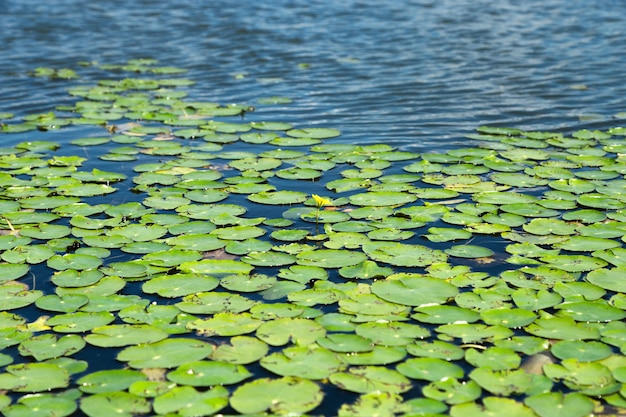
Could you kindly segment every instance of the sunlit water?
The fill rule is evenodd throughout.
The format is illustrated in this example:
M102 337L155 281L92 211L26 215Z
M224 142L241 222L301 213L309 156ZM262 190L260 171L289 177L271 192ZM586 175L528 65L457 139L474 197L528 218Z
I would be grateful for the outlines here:
M612 118L626 110L625 55L626 2L609 0L601 2L552 0L545 1L375 0L332 2L313 0L278 0L271 2L147 1L23 0L18 2L0 1L0 43L2 51L0 111L22 114L49 111L67 99L67 83L31 79L26 72L40 66L76 68L78 62L121 63L134 58L157 58L161 64L190 69L185 76L199 82L191 88L191 98L211 101L254 103L257 98L277 95L291 97L295 102L255 114L258 119L288 121L301 126L333 126L344 132L339 140L352 143L388 143L423 152L462 144L463 136L483 124L516 126L528 129L551 129L574 127L590 119L620 124Z

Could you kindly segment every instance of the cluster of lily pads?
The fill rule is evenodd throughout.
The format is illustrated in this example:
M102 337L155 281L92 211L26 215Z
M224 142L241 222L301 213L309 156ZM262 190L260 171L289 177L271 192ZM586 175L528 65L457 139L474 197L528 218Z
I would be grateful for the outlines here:
M412 153L384 144L358 145L332 142L341 133L333 128L299 128L283 122L246 121L252 109L249 105L185 101L188 78L158 78L184 72L149 60L135 60L125 64L100 66L119 77L68 89L76 102L47 113L20 117L0 113L0 132L37 137L0 149L0 412L5 416L69 416L79 410L89 416L166 415L170 416L251 415L433 416L471 417L492 415L581 417L626 407L626 280L626 249L622 248L626 227L626 128L617 127L606 131L579 130L569 134L486 127L469 136L473 146L437 153ZM39 138L61 127L71 139L62 144ZM39 69L35 74L60 79L67 71ZM283 96L260 100L260 106L290 102ZM127 71L142 74L141 78L120 78Z

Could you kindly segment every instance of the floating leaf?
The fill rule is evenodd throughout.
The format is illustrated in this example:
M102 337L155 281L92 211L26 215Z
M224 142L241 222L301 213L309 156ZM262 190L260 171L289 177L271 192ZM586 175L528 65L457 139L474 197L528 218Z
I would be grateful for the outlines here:
M180 366L175 370L168 373L166 378L180 385L202 386L228 385L237 383L248 378L252 375L244 366L224 362L212 361L197 361L193 362L188 362Z
M443 304L450 298L455 296L458 292L458 288L442 280L428 277L410 276L404 277L401 275L388 277L386 280L377 281L371 285L371 289L373 293L388 301L404 305L415 306L420 306L426 304Z
M323 393L317 384L308 380L295 377L284 377L279 379L262 378L245 384L235 390L230 399L230 405L238 412L244 414L262 413L267 410L273 413L283 414L290 413L305 413L314 409L320 404L323 398Z
M191 361L195 361L200 360L208 356L213 350L213 345L197 340L181 338L175 339L167 339L154 343L140 345L127 347L118 354L117 359L121 361L126 362L133 368L175 368Z

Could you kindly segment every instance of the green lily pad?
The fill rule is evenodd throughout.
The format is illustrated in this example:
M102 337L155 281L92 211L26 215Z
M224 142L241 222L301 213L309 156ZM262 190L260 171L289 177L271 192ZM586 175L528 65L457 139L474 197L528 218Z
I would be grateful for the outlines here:
M593 270L587 274L585 279L589 282L607 290L621 293L626 292L626 284L622 278L623 274L626 269L625 267L618 267L610 269L602 268Z
M423 389L424 396L433 399L445 402L450 405L467 403L480 397L482 393L481 387L475 381L460 381L455 378L445 378L438 381L434 381L425 386ZM501 408L497 411L501 412Z
M0 263L0 283L15 280L25 275L30 270L30 266L26 264Z
M331 383L345 390L360 393L367 393L375 390L379 392L400 393L408 391L412 385L408 378L397 371L378 366L362 366L358 367L351 367L345 372L340 372L330 375L329 379Z
M233 294L222 292L203 292L201 293L194 293L183 297L182 301L176 304L177 308L184 312L192 314L213 314L223 312L232 312L237 313L249 310L256 302L238 294Z
M353 195L349 197L351 203L360 206L395 206L413 202L418 198L414 195L405 193L388 191L390 192L370 192Z
M252 374L243 366L225 362L211 361L196 361L185 363L167 374L168 379L180 385L197 386L205 386L226 385L235 384L245 379L249 378Z
M188 416L213 415L228 405L228 391L224 388L220 386L213 387L210 390L201 392L190 386L175 387L159 395L154 399L153 406L154 411L160 415L171 415Z
M267 344L254 337L242 336L231 337L230 344L220 344L217 348L210 356L213 360L237 364L247 364L255 362L266 356L269 349Z
M220 336L234 336L254 332L264 322L254 317L249 313L217 313L212 318L206 319L197 319L187 324L187 328L191 330L196 330L199 334L207 336L219 335Z
M115 319L114 315L108 312L75 312L73 313L59 314L47 320L46 324L53 327L53 331L61 333L81 333L95 328L100 326L107 325Z
M114 392L127 389L132 383L139 381L143 381L147 379L146 375L138 371L126 369L121 370L116 369L110 370L98 371L84 376L77 380L81 391L87 393L93 394L110 392Z
M279 379L261 378L238 387L233 393L230 399L230 404L238 413L247 414L261 413L268 411L272 413L283 414L293 413L302 414L314 409L322 402L323 394L320 387L312 381L296 377L284 377Z
M461 379L464 375L464 371L460 366L442 359L434 358L411 358L399 364L396 368L400 373L413 379L432 381L438 381L447 378L454 378Z
M482 405L472 402L468 402L461 404L456 404L451 407L450 412L451 417L496 417L502 414L502 410L506 410L508 417L535 417L535 413L528 407L521 403L509 398L493 397L487 397L482 400Z
M80 402L80 408L83 412L91 417L117 416L122 417L131 417L138 414L144 414L150 412L151 408L150 404L146 399L130 393L122 391L116 391L91 395L82 398Z
M291 376L300 377L311 380L318 380L326 378L332 374L345 368L345 363L334 353L324 348L314 347L315 345L309 346L298 346L285 348L280 352L273 353L261 359L260 363L262 367L276 374L283 376ZM310 366L313 362L316 366Z
M362 253L353 251L336 249L320 249L312 251L305 251L296 255L297 263L304 266L312 266L328 268L337 268L355 265L366 260L366 256Z
M0 286L0 311L9 310L21 308L30 305L43 295L43 292L39 290L29 290L27 285L15 282L8 282Z
M556 392L552 393L547 393L537 394L526 398L523 402L541 417L583 417L591 414L594 408L594 402L586 396L578 393L570 393L566 394Z
M0 389L18 392L41 392L59 388L66 388L69 384L69 375L67 371L61 367L53 364L43 363L30 363L26 364L7 365L5 373L0 374Z
M408 244L389 242L372 242L363 245L363 251L373 260L398 266L416 267L417 266L427 266L431 264L446 261L447 257L445 253L441 251L431 249L421 245Z
M403 305L416 306L420 306L426 304L443 304L449 299L458 294L458 288L448 282L435 278L415 276L399 276L391 276L384 280L374 282L371 287L373 293L385 300Z
M153 343L127 347L118 354L117 359L123 362L128 362L129 366L139 369L148 368L175 368L191 361L196 361L201 360L209 355L214 349L213 345L199 340L180 338L168 339Z
M153 294L155 293L163 297L172 298L183 296L199 292L204 292L213 290L220 284L217 278L202 274L186 273L180 273L178 274L156 276L142 285L142 290L147 293Z
M473 245L457 245L443 251L447 254L451 256L463 258L487 258L493 255L495 253L490 249L485 247Z
M551 348L551 353L559 359L575 359L581 362L589 362L598 361L608 357L612 354L612 349L606 344L596 341L565 340L562 340L555 343Z
M50 417L57 417L68 416L74 413L78 407L77 406L75 396L71 394L46 394L38 393L36 394L26 395L20 398L15 404L2 408L3 414L7 417L35 416Z
M294 318L285 317L263 323L256 331L256 336L266 343L272 346L281 346L286 344L290 341L299 345L307 345L312 343L318 339L325 336L326 332L323 326L312 320L301 318Z
M584 324L575 322L572 318L566 317L545 317L536 320L525 328L527 332L536 336L550 339L573 340L598 339L600 335L598 329Z
M153 343L167 338L169 334L162 330L148 325L138 324L114 324L93 328L91 334L85 336L85 341L92 345L100 347L118 347L131 345L135 345L143 343Z
M505 396L513 394L521 394L529 390L532 385L532 375L521 369L517 370L509 370L495 371L487 367L479 367L470 372L469 377L483 388L493 394Z

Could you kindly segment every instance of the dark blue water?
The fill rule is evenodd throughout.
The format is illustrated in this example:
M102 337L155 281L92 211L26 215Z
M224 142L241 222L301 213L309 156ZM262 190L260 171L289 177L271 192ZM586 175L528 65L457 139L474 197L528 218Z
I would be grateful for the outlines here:
M548 0L544 1L434 0L373 0L333 2L314 0L236 1L149 1L24 0L0 2L1 88L0 111L22 114L47 111L67 99L65 82L50 83L27 76L28 71L40 66L76 68L77 62L122 63L134 58L157 58L161 64L189 68L187 77L199 82L191 90L192 99L252 103L259 98L277 95L293 98L293 104L263 109L258 119L289 121L301 126L331 126L343 130L341 141L365 143L383 142L423 151L453 147L463 142L462 136L483 124L516 126L528 129L553 129L577 126L590 120L617 124L616 115L626 110L625 51L626 3L622 1Z

